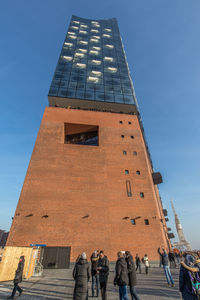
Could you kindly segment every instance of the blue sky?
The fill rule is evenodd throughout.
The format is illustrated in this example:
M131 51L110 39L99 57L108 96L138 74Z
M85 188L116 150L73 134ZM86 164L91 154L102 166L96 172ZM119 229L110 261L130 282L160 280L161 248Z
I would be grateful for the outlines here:
M0 229L9 230L20 193L45 107L48 105L47 94L72 13L81 17L95 19L117 17L131 73L155 170L162 172L164 183L159 187L164 206L169 212L169 227L174 228L174 222L169 199L173 199L187 238L194 248L200 248L200 240L198 232L200 225L200 206L199 202L200 192L199 180L200 176L200 117L200 20L199 16L200 6L199 0L105 0L98 1L94 0L41 0L2 0L0 12L0 88L1 94L0 129Z

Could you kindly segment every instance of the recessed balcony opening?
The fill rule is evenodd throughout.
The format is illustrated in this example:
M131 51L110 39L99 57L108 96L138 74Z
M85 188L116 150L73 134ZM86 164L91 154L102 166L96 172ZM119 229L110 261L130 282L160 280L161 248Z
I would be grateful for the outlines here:
M89 44L88 43L87 41L80 40L79 43L85 45Z
M88 26L84 24L81 24L80 27L83 28L88 28Z
M80 28L76 26L71 26L72 29L77 30Z
M99 33L99 30L93 29L91 29L91 32L94 33Z
M69 123L65 123L65 144L73 144L82 145L95 146L99 146L99 133L98 126L93 125L77 124Z
M73 47L73 43L71 43L65 42L64 45L69 47Z

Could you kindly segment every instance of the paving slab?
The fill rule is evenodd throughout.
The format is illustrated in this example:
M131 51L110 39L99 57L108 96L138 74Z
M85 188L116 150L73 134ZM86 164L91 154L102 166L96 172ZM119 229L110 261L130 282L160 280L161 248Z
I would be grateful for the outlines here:
M73 295L74 281L72 277L72 268L65 270L45 270L42 277L38 278L32 278L28 280L24 280L20 285L24 291L20 298L17 299L24 300L66 299L73 300ZM162 268L150 268L148 275L144 274L144 269L142 270L142 274L137 274L138 283L137 290L140 300L169 300L182 299L178 290L178 281L179 269L173 269L171 270L175 283L175 288L168 287L163 270ZM119 299L118 292L118 288L113 286L114 270L111 270L109 275L108 290L108 300L115 300ZM11 293L13 286L13 282L0 282L0 299L6 299ZM91 279L88 285L89 289L89 299L101 299L101 297L97 298L91 298ZM131 299L130 294L129 295L129 299Z

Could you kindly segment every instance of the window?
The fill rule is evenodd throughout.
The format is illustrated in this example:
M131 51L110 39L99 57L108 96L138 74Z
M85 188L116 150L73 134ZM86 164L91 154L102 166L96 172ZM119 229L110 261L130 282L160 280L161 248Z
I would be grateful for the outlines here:
M116 73L117 72L117 68L112 67L108 67L107 70L112 73Z
M131 219L131 223L132 225L136 225L136 223L135 219Z
M98 126L81 124L66 123L65 126L65 143L68 144L88 145L89 146L97 146L99 145L98 140Z
M113 62L113 57L104 57L104 60L109 62Z
M126 185L127 195L128 197L132 197L131 184L130 180L126 180Z
M98 77L90 76L88 78L88 82L98 83L99 79Z
M125 174L129 174L129 170L125 170Z
M124 135L121 135L121 138L124 138Z
M119 123L122 124L124 122L120 120Z
M136 156L137 156L137 152L135 151L133 151L133 155Z
M131 139L134 139L134 137L135 136L131 135Z
M140 197L143 198L144 198L144 193L142 192L140 192Z
M130 121L128 123L129 125L132 124Z
M127 151L123 150L123 155L126 155L127 153Z
M145 225L149 225L149 220L147 219L144 220L145 224Z
M138 169L136 172L137 175L140 175L140 171Z

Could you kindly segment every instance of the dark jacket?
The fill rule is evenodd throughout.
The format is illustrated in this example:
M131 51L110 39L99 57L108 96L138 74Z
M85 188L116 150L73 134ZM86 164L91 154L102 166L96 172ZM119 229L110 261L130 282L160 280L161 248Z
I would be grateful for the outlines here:
M93 276L97 275L97 270L99 257L97 256L96 258L93 254L91 257L91 275Z
M109 261L107 257L105 255L103 258L99 258L98 263L98 267L102 267L102 268L99 272L99 282L107 282L109 273Z
M173 252L169 252L168 257L170 262L176 261L175 260L175 256Z
M80 258L78 262L75 265L73 272L73 277L75 281L75 286L74 291L73 300L85 300L87 299L88 283L88 282L90 278L89 269L89 265L87 261L87 260Z
M124 257L120 257L117 261L116 263L115 270L116 274L114 280L114 284L118 284L116 285L121 286L128 285L129 281L128 276L128 272L127 265L126 261Z
M25 260L24 259L20 259L19 263L18 264L17 270L16 271L14 280L14 284L18 284L18 283L22 282L23 271L24 267Z
M168 266L168 256L166 252L162 253L160 252L160 248L158 248L158 252L161 258L162 265L164 266Z
M193 294L192 293L192 286L188 272L187 268L186 270L181 264L179 276L179 289L182 294L184 300L194 300L199 298Z
M141 261L139 257L140 256L136 256L135 258L136 262L136 265L140 265L141 263Z
M134 258L130 255L127 257L126 258L128 272L129 284L129 286L135 286L137 285L136 270L135 265L133 259Z

